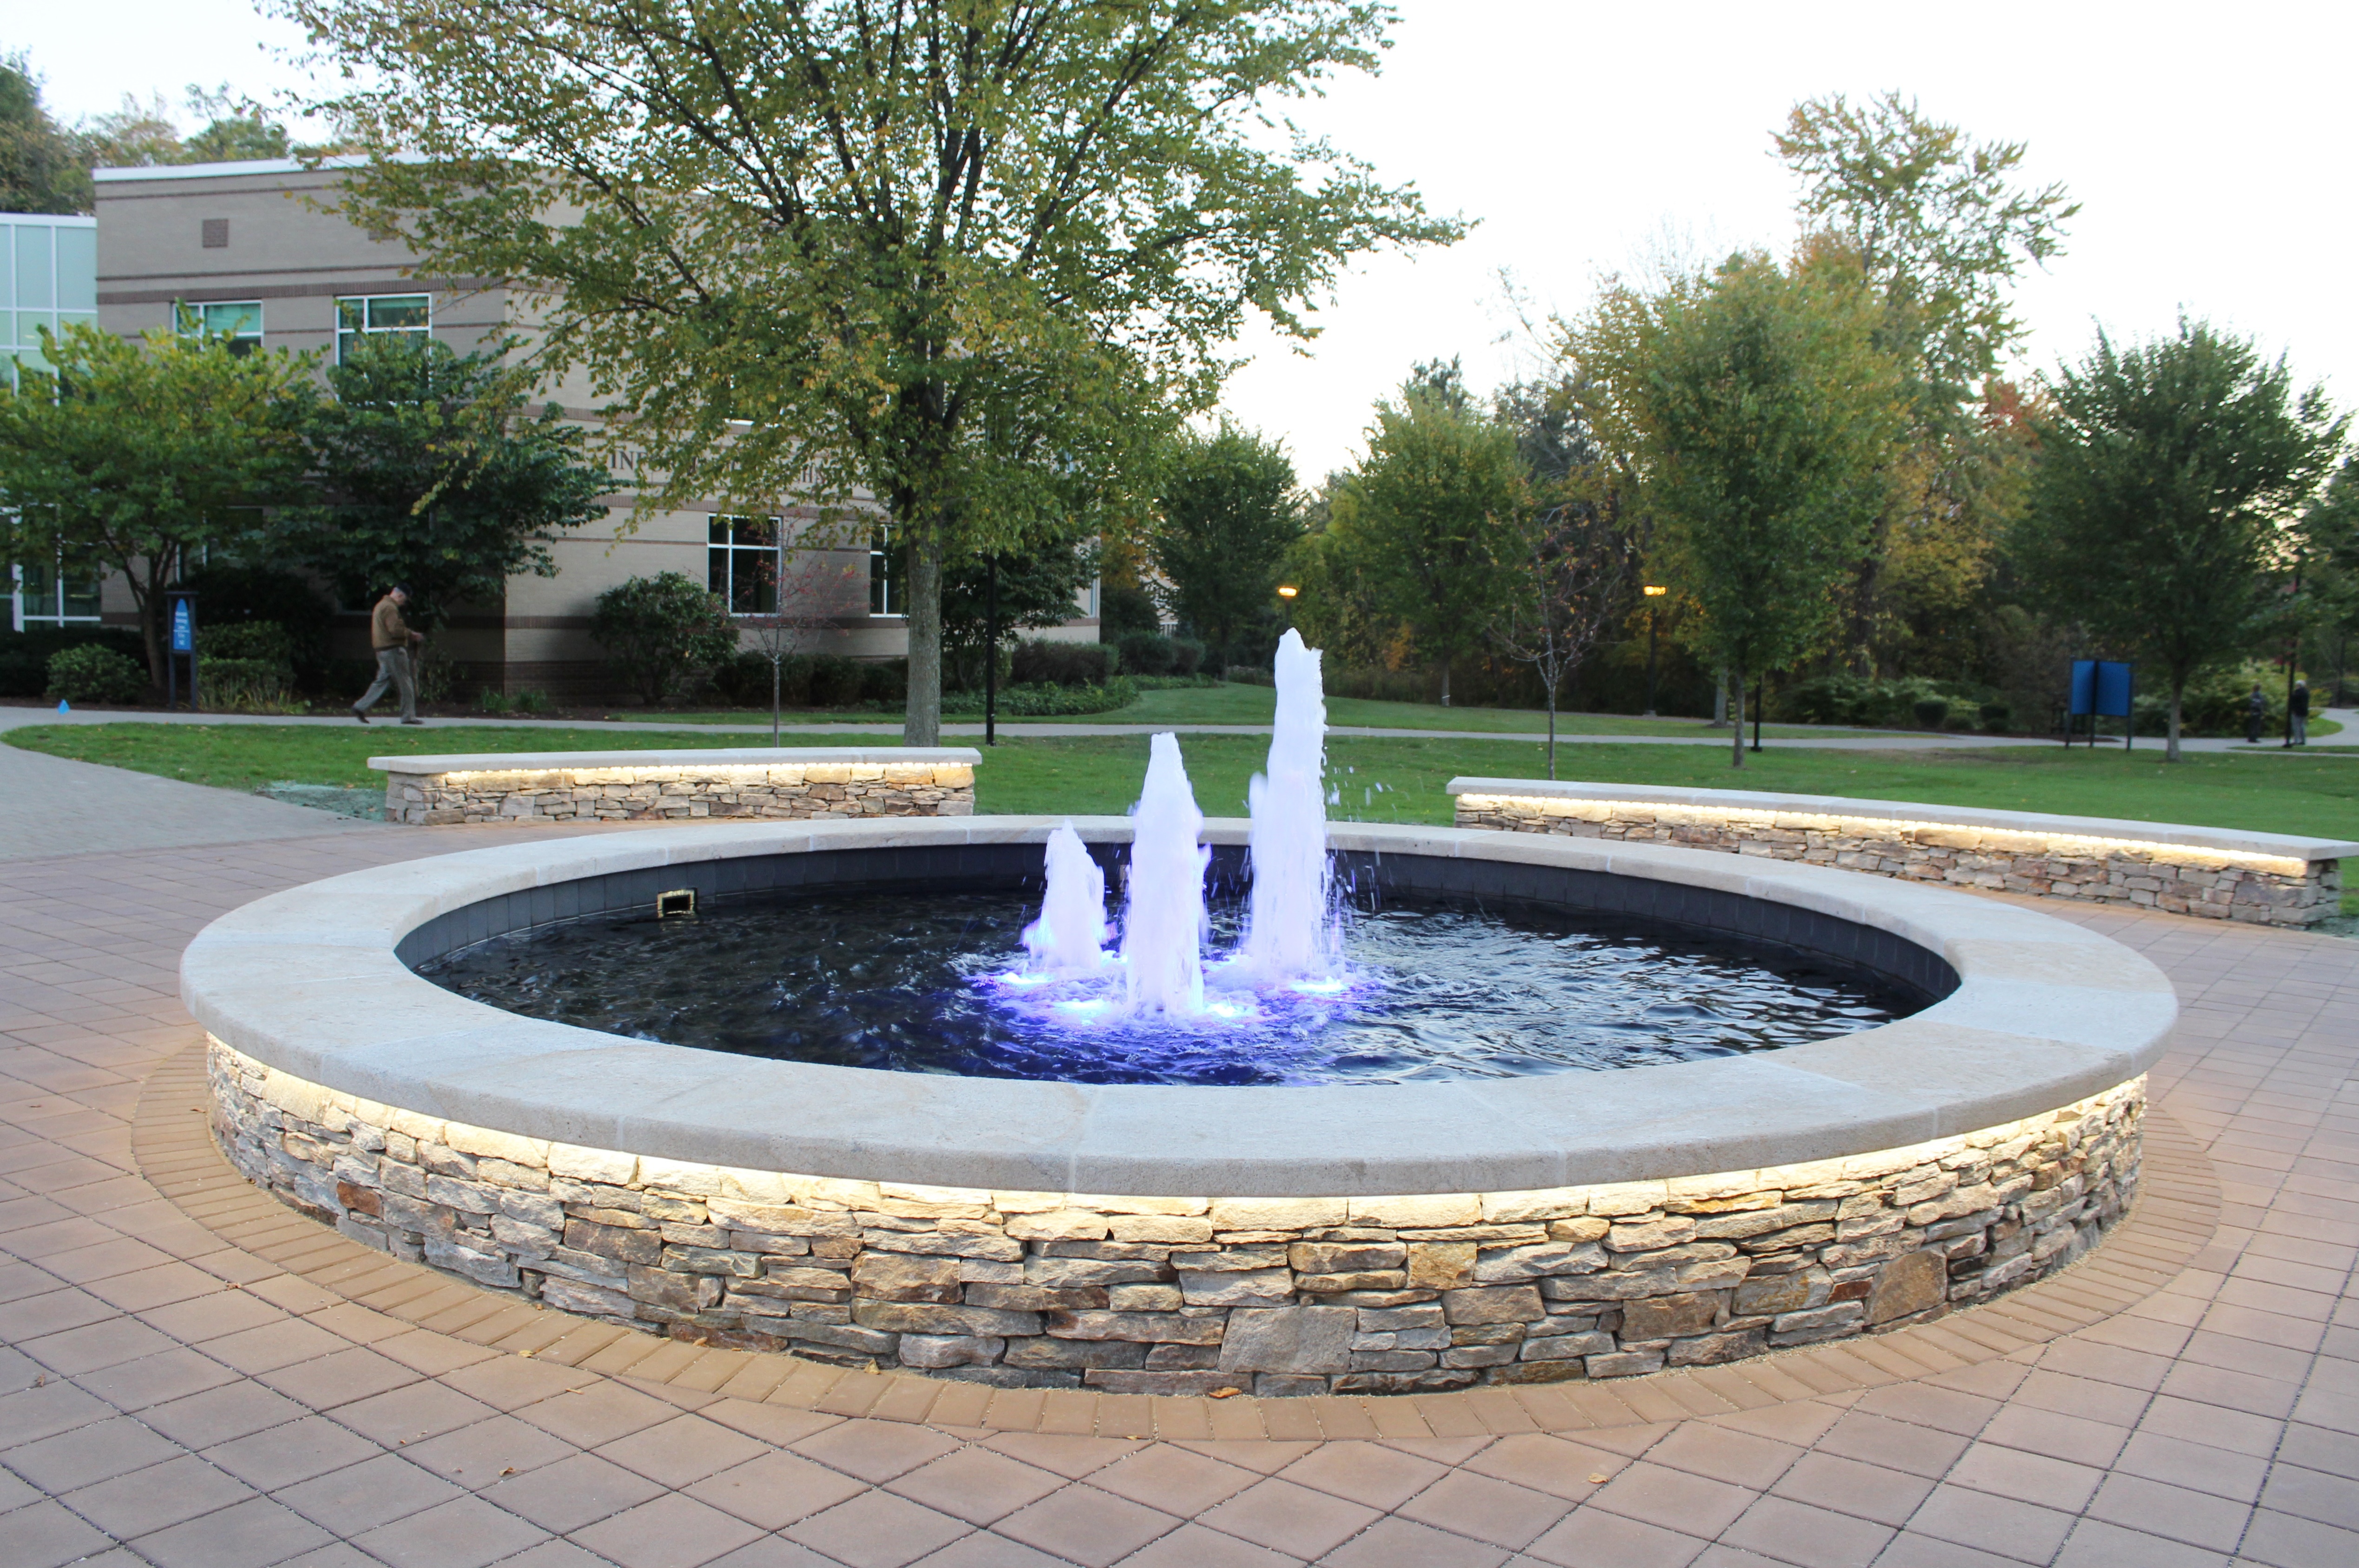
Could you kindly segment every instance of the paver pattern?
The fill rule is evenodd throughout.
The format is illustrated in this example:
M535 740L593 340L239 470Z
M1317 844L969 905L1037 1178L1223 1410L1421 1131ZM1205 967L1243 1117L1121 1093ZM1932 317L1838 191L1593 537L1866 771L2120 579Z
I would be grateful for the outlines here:
M2143 949L2175 978L2185 1011L2178 1045L2152 1083L2158 1116L2201 1147L2132 1225L2186 1231L2203 1171L2217 1183L2216 1229L2172 1253L2168 1237L2053 1280L2049 1326L1991 1316L1982 1351L1856 1366L1780 1357L1745 1366L1754 1398L1694 1383L1616 1390L1621 1416L1566 1396L1553 1431L1535 1410L1437 1400L1042 1401L1021 1411L940 1399L939 1386L640 1339L591 1345L577 1323L445 1280L372 1255L229 1180L193 1127L197 1033L174 997L179 950L209 918L262 893L354 866L513 839L516 831L342 826L323 834L17 860L0 867L0 1564L479 1565L1040 1565L1417 1564L1687 1565L2256 1564L2310 1568L2359 1563L2359 942L2168 917L2053 908ZM1227 1438L1190 1413L1232 1407L1252 1434ZM155 809L201 814L201 800L158 798ZM2160 1288L2123 1287L2144 1261ZM926 1387L927 1408L884 1408ZM1821 1380L1779 1387L1781 1365Z

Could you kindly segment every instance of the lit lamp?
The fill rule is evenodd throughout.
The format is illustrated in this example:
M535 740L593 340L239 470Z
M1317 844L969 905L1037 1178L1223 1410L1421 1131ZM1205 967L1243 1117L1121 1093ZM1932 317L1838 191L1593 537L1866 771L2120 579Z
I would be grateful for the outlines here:
M1291 610L1292 604L1299 593L1299 588L1289 584L1280 584L1275 591L1284 604L1287 613L1286 618L1288 628L1292 627Z
M1276 591L1280 597L1291 601L1299 593L1299 589L1291 585L1282 585L1277 587Z
M1654 602L1669 593L1668 586L1648 584L1642 587L1642 593L1648 602L1648 644L1644 717L1657 717L1657 608Z

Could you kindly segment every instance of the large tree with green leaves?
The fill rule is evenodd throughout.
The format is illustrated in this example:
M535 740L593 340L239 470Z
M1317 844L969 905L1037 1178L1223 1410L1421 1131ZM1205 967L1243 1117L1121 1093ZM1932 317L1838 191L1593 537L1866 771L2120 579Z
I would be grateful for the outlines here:
M1958 126L1929 119L1914 102L1891 92L1858 104L1839 94L1797 103L1775 147L1800 184L1799 212L1806 226L1848 248L1880 304L1875 345L1894 361L1901 376L1908 424L1884 506L1843 589L1842 651L1851 661L1893 669L1951 651L1994 561L1996 541L2019 505L2027 449L1994 409L2013 396L1993 379L2025 330L2012 310L2012 290L2023 272L2060 254L2067 223L2079 210L2060 186L2023 183L2024 143L1975 141Z
M1763 254L1740 254L1708 274L1675 279L1656 294L1610 288L1591 317L1572 331L1565 348L1585 374L1591 408L1612 432L1605 444L1633 452L1654 531L1656 567L1690 604L1680 635L1738 684L1732 767L1743 767L1743 687L1753 676L1787 666L1821 645L1837 618L1836 588L1862 548L1886 496L1888 463L1901 427L1899 372L1875 344L1876 300L1841 250L1816 246L1783 267Z
M2182 698L2190 681L2208 667L2242 652L2258 631L2296 539L2293 526L2330 476L2349 429L2317 386L2298 393L2285 361L2264 362L2254 344L2183 318L2173 335L2122 346L2102 333L2087 360L2060 369L2049 387L2050 410L2035 424L2042 446L2027 514L2009 542L2013 558L2037 593L2112 648L2158 667L2170 695L2167 759L2179 760Z
M1261 622L1275 607L1279 566L1304 531L1294 469L1281 444L1223 421L1213 434L1184 433L1165 457L1156 519L1149 528L1148 545L1178 618L1208 644L1214 659L1225 662L1237 656L1246 629Z
M41 85L24 54L0 57L0 212L65 214L88 212L92 206L92 186L88 168L73 134L55 120L42 102Z
M602 498L613 483L604 469L583 459L584 433L552 403L533 410L517 378L490 351L460 355L440 341L388 335L361 337L326 374L332 393L306 427L314 466L310 503L290 517L287 548L328 576L346 604L366 604L397 582L413 594L406 615L430 631L460 603L497 604L508 577L524 573L552 577L557 570L547 547L554 536L607 517Z
M1451 664L1481 645L1501 605L1515 590L1514 572L1533 498L1514 427L1490 418L1467 397L1454 362L1419 366L1396 399L1378 404L1366 457L1355 475L1354 542L1388 609L1408 626L1418 651L1440 668L1440 702L1450 704Z
M540 366L587 366L653 506L718 497L765 505L796 493L842 505L864 493L886 507L905 556L911 676L905 738L924 745L938 737L942 574L947 561L1009 547L1077 480L1119 488L1165 408L1205 406L1225 367L1221 350L1253 310L1303 336L1299 310L1356 252L1452 238L1458 226L1428 219L1413 190L1383 188L1357 160L1299 132L1284 148L1283 104L1342 69L1373 70L1391 11L1375 0L829 0L745 6L655 0L280 0L360 84L325 106L377 159L347 178L342 204L361 223L402 237L435 274L504 277L541 306Z
M57 336L42 332L41 353L56 373L24 370L15 391L0 384L0 542L13 560L60 560L70 570L110 569L124 575L136 607L155 682L165 679L161 613L166 590L209 549L234 554L266 539L272 527L267 509L301 500L307 461L303 432L316 400L309 359L280 351L243 354L223 335L158 332L133 341L90 326L72 325Z

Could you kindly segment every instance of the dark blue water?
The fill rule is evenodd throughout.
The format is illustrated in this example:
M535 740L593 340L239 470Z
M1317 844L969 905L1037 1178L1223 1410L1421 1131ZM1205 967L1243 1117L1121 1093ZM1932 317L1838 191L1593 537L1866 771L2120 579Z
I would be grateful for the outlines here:
M1206 1014L1186 1021L1124 1015L1118 970L1095 982L1053 982L1026 973L1019 932L1038 910L1020 892L919 895L891 891L824 894L658 921L583 922L494 940L420 968L446 989L518 1013L636 1038L745 1055L880 1070L1095 1083L1234 1084L1386 1083L1592 1071L1762 1051L1875 1027L1915 1009L1909 997L1792 956L1686 934L1631 931L1556 909L1399 899L1348 915L1345 972L1329 981L1256 991L1209 964ZM1241 908L1216 903L1211 953L1234 945Z

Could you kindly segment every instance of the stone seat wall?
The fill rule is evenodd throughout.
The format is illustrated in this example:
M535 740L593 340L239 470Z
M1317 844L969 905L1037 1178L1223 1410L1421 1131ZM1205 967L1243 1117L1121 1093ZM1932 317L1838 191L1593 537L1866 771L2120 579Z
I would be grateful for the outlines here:
M659 762L566 766L560 756L539 767L452 767L427 772L387 771L386 820L418 825L579 821L692 821L763 818L802 819L973 815L974 763L962 760L899 760L882 751L858 759L749 763Z
M2144 1079L2004 1127L1892 1150L1770 1170L1544 1191L1349 1198L1139 1197L901 1186L679 1163L489 1131L356 1099L269 1069L216 1040L211 1048L217 1138L246 1176L359 1241L495 1288L653 1334L1020 1387L1092 1387L1116 1392L1391 1393L1643 1374L1906 1326L2040 1278L2082 1255L2130 1204L2136 1181Z

